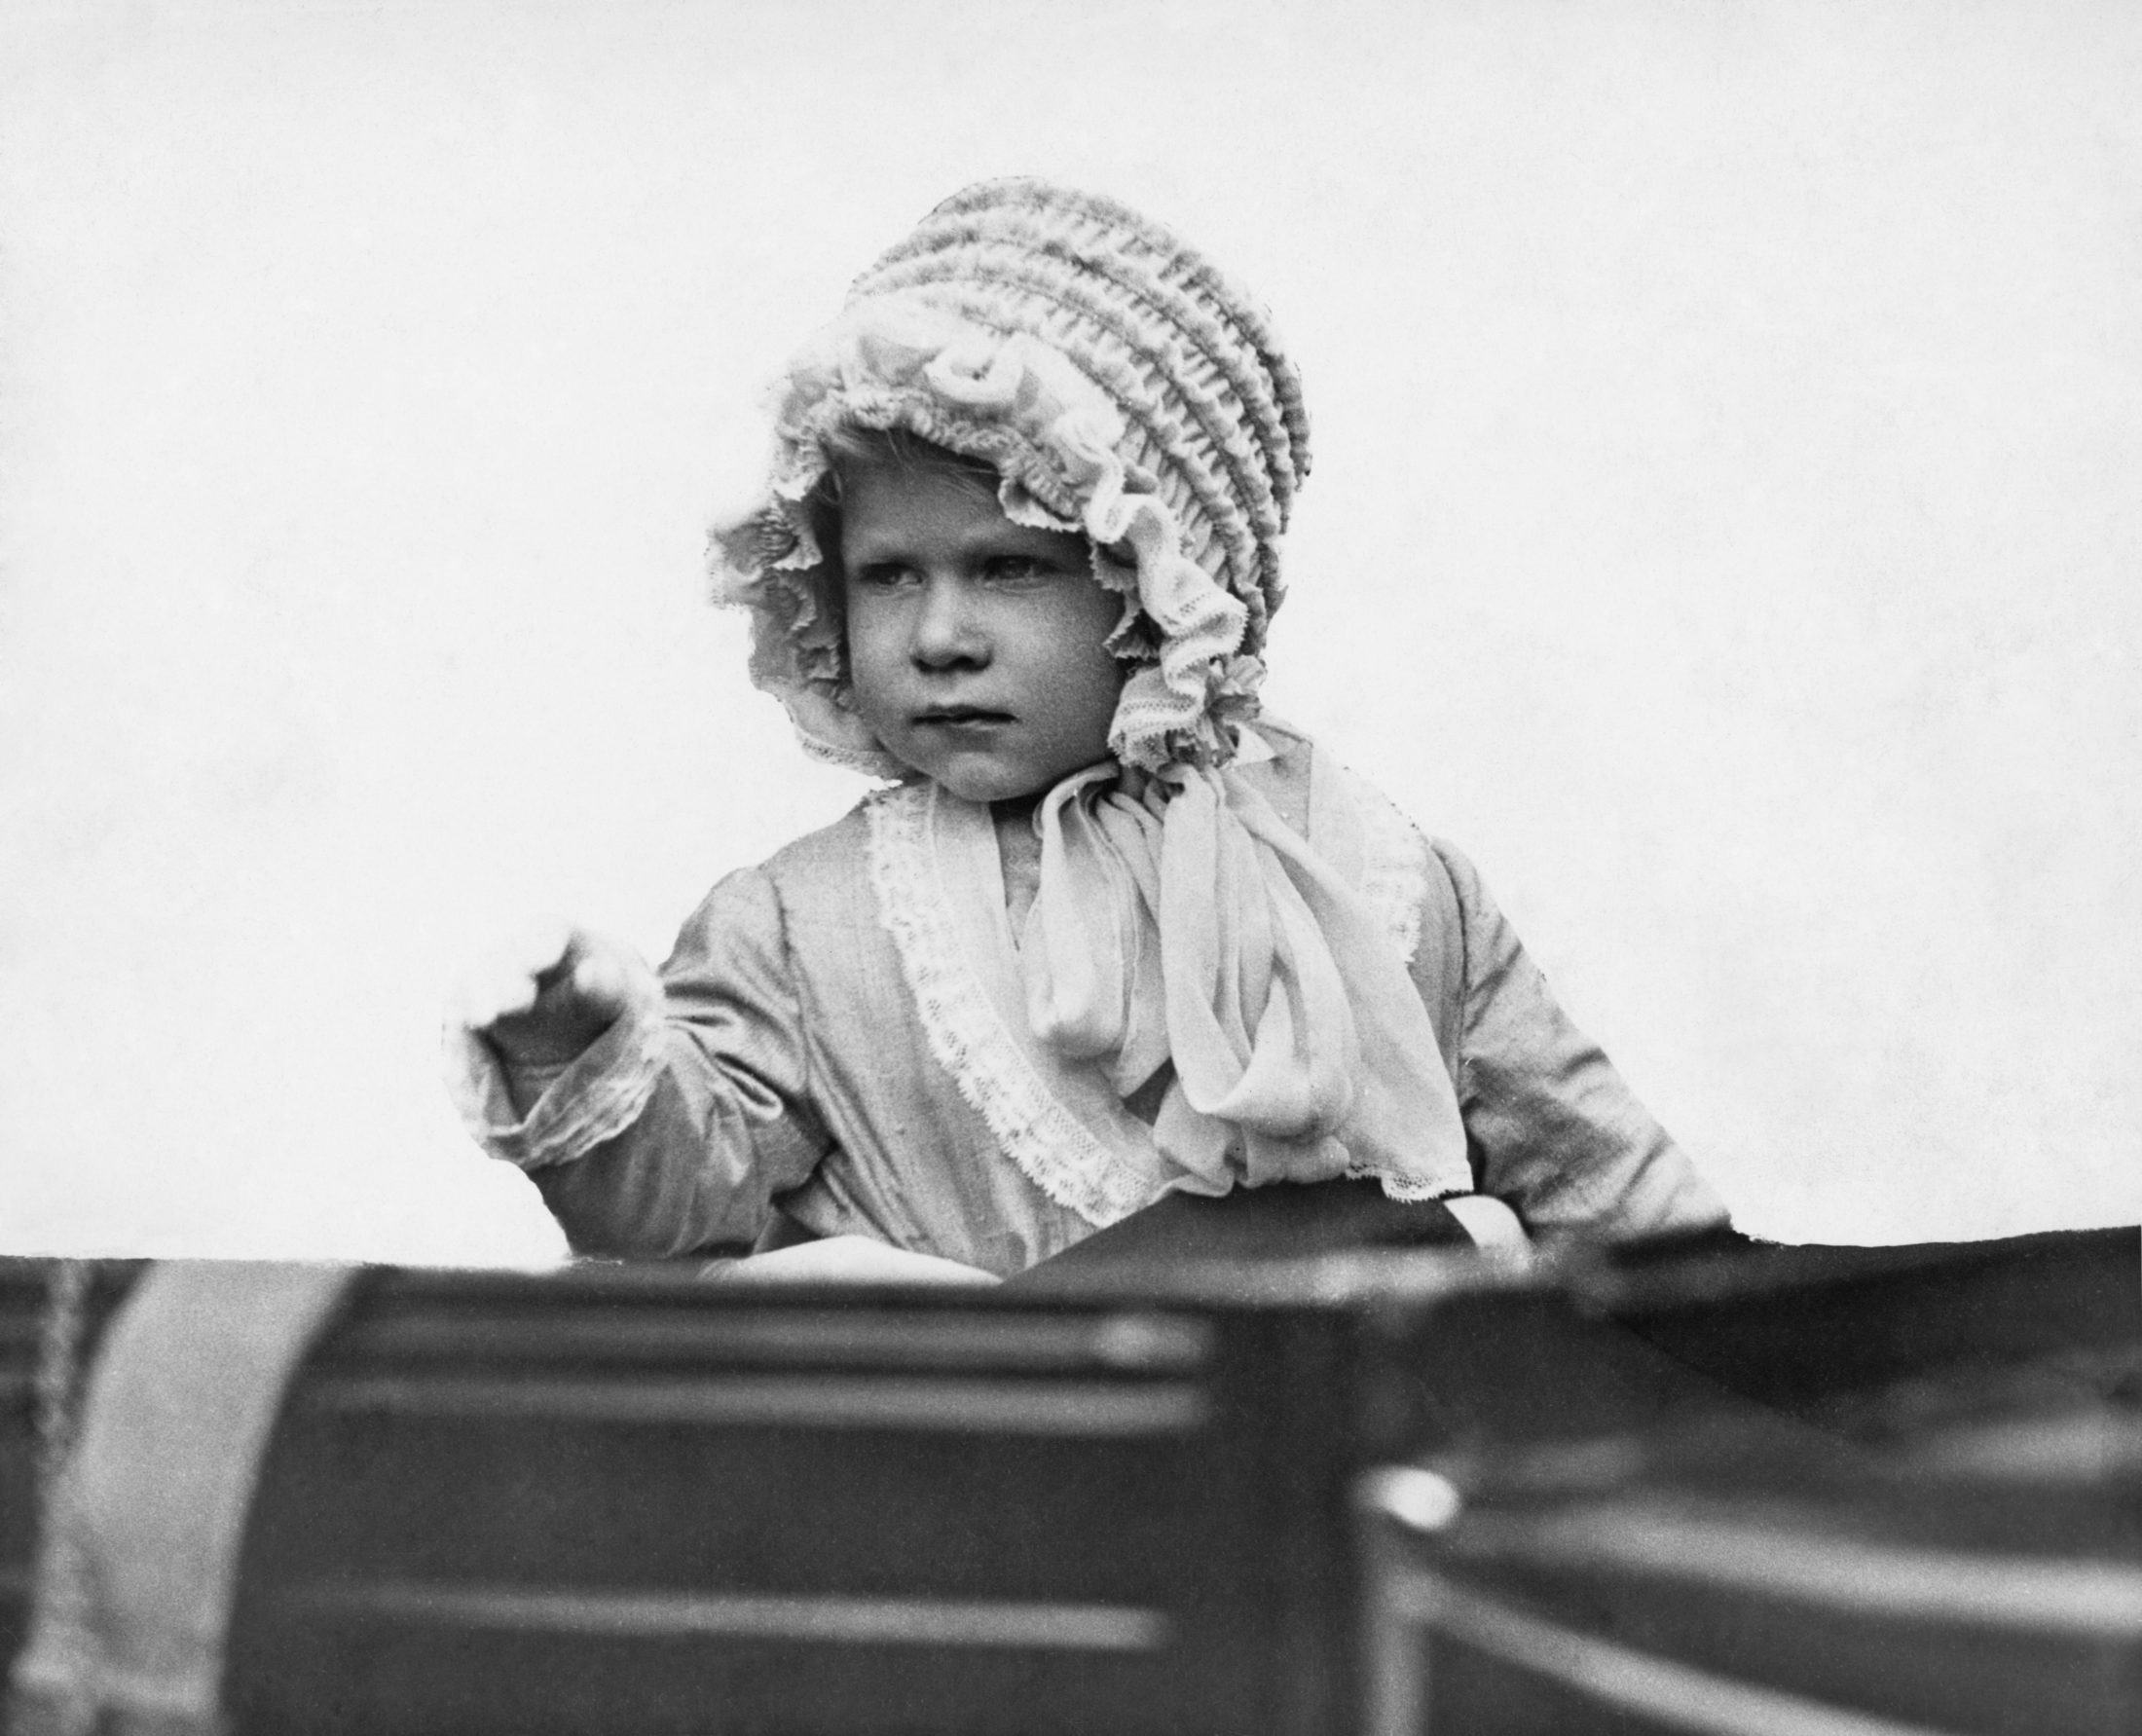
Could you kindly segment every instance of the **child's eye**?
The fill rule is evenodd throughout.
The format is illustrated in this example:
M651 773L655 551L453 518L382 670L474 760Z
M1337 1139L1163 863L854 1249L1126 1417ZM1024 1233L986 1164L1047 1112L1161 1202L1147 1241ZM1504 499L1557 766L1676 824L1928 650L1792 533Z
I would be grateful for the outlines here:
M851 581L860 587L876 589L897 587L914 582L916 576L913 569L896 562L868 564L853 571L851 574Z
M985 573L988 577L999 582L1018 582L1034 580L1052 576L1055 571L1049 563L1037 557L1028 555L1006 555L992 558L986 565Z

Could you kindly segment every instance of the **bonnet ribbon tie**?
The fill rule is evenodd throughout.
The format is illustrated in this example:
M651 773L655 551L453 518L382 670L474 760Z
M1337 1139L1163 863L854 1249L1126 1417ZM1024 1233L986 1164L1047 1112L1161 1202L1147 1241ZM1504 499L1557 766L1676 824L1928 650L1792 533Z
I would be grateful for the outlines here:
M1067 1057L1105 1064L1118 1094L1127 1096L1169 1060L1175 1071L1153 1128L1158 1149L1196 1191L1375 1174L1394 1198L1422 1200L1472 1189L1459 1109L1428 1016L1393 942L1372 908L1244 779L1228 769L1173 768L1133 795L1111 765L1068 777L1042 798L1040 886L1025 924L1020 961L1034 1035Z

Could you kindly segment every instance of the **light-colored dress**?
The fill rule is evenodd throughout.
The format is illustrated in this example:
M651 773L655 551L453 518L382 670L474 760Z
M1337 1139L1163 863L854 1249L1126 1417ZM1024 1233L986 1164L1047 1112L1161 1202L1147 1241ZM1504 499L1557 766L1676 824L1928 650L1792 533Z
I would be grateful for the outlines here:
M818 1235L857 1234L1005 1274L1022 1271L1185 1182L1155 1154L1145 1091L1125 1103L1098 1063L1067 1061L1031 1035L991 814L923 782L873 794L844 819L720 881L684 926L674 953L629 1013L554 1081L521 1119L493 1051L467 1032L451 1043L455 1093L482 1144L530 1172L577 1251L647 1256L747 1252L781 1213ZM1475 1189L1505 1200L1531 1230L1579 1229L1617 1238L1723 1222L1725 1209L1595 1046L1571 1025L1464 858L1424 838L1386 800L1304 738L1269 722L1248 778L1376 910L1422 999L1459 1101Z

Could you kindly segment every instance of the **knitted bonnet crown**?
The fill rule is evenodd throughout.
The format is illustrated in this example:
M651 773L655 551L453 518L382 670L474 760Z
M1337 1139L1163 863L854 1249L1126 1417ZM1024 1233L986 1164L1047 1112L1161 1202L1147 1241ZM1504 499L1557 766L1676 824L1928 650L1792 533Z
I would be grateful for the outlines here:
M1095 576L1130 601L1110 646L1132 666L1112 727L1110 749L1130 765L1223 764L1235 751L1235 723L1254 714L1266 627L1283 593L1277 545L1310 457L1299 380L1256 303L1173 234L1114 201L1026 178L979 183L950 198L855 281L842 314L792 361L773 397L775 455L766 499L714 536L716 596L755 611L753 680L780 696L812 752L882 775L902 774L851 707L838 610L837 550L822 549L813 500L844 434L898 428L995 468L1003 511L1019 523L1085 534L1095 548Z

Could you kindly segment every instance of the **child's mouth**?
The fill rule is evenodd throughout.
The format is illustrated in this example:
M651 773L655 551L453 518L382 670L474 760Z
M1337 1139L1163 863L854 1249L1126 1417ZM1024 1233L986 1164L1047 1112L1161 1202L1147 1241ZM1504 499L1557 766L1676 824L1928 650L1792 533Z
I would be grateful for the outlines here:
M919 714L916 719L917 725L935 725L954 727L989 725L1007 723L1012 720L1009 713L970 707L948 707L935 709Z

